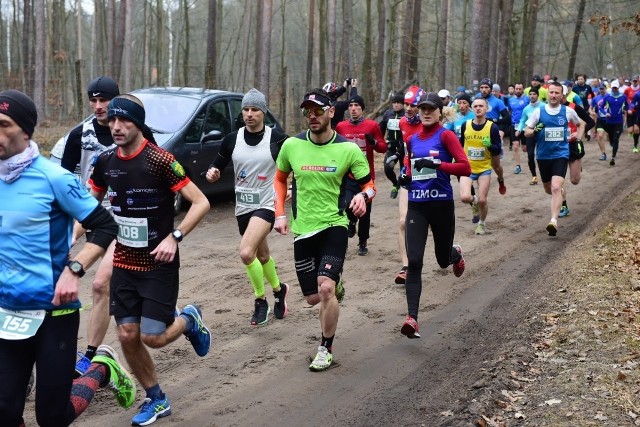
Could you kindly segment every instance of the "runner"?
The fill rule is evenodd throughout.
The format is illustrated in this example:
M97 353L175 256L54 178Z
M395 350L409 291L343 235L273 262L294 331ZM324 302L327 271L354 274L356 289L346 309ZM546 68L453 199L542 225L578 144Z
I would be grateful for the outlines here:
M0 91L0 204L0 248L3 258L0 276L0 424L8 426L24 426L23 414L27 389L34 364L37 372L35 407L37 421L40 425L59 426L71 424L88 406L99 387L111 387L119 405L128 408L135 402L135 384L120 365L115 350L102 344L84 375L74 381L73 377L76 355L81 303L78 299L80 279L88 268L103 255L116 235L117 227L112 217L78 182L75 176L40 155L38 145L31 140L37 121L36 106L28 96L16 90ZM74 218L93 233L82 248L70 256L70 244Z
M620 84L618 80L614 80L611 84L611 93L604 96L603 102L607 122L606 131L608 135L610 144L612 148L612 153L609 165L614 166L615 164L615 157L617 153L619 145L619 140L623 130L623 125L626 112L630 108L626 98L619 90Z
M581 179L582 165L582 159L585 154L584 144L582 140L577 139L578 129L574 123L571 122L568 124L570 133L568 137L569 147L569 166L570 180L573 185L578 185ZM567 86L563 85L563 93L562 104L574 109L579 118L584 122L584 127L582 135L587 134L591 128L595 127L595 123L586 110L579 105L568 101L566 96L571 91ZM566 191L563 184L562 191L562 204L558 218L566 217L570 214L570 210L567 204Z
M494 96L492 92L492 80L485 78L480 81L480 89L481 97L485 99L487 104L486 118L497 124L500 132L501 150L499 153L493 153L491 158L492 168L496 173L499 186L499 193L503 196L507 190L504 182L503 169L501 165L500 158L502 154L502 150L503 138L505 133L503 123L510 123L510 115L508 110L503 101Z
M541 85L545 81L537 74L532 77L531 86L527 87L524 92L527 96L531 88L538 88L539 93L538 96L539 100L546 104L547 100L548 100L547 89Z
M335 82L329 82L324 85L323 89L328 93L334 104L335 110L335 114L331 124L332 128L335 129L336 125L343 120L345 113L348 109L349 101L338 101L341 95L347 92L349 86L351 86L350 94L349 92L348 97L357 96L357 79L353 78L347 78L339 88Z
M141 101L129 94L112 98L108 109L109 124L116 147L99 155L89 182L93 195L101 201L107 191L119 229L114 255L113 270L110 286L110 314L114 316L118 329L118 336L126 359L134 374L147 393L139 413L132 418L132 425L149 425L157 419L171 414L170 402L158 383L156 368L147 347L157 349L165 346L185 334L199 356L204 357L209 351L211 340L209 331L203 323L200 309L192 304L185 306L179 316L176 306L179 289L179 268L180 262L178 245L187 234L192 231L209 209L208 200L190 179L186 176L182 167L171 154L151 143L143 137L145 111ZM178 227L174 228L173 192L179 192L192 205Z
M638 147L640 136L640 122L637 121L638 111L640 107L640 84L639 82L640 76L637 75L632 78L631 84L627 89L625 93L627 97L627 101L630 109L627 112L627 117L626 121L629 132L632 136L633 140L633 144L632 153L638 153L639 151Z
M600 161L606 161L607 157L605 149L605 137L607 130L607 120L604 101L604 98L606 94L606 86L602 83L598 88L598 94L592 99L591 106L591 111L596 117L596 127L597 141L601 154L599 158Z
M549 104L540 107L532 112L526 123L525 136L530 137L537 136L536 147L536 155L541 178L546 193L551 195L551 219L546 228L549 236L556 236L558 227L557 222L562 203L562 189L567 169L569 158L569 146L567 136L568 122L572 122L577 125L576 140L582 140L584 133L584 125L573 109L561 104L563 90L562 85L556 82L550 82L548 90Z
M112 78L101 76L90 82L87 89L91 110L95 117L91 120L83 123L71 130L67 138L61 162L62 167L72 172L80 165L80 183L86 187L96 159L101 153L114 145L109 126L107 114L109 101L120 94L118 85ZM97 349L104 339L110 322L109 309L109 283L111 276L115 241L113 241L107 250L98 267L92 283L92 292L93 302L87 325L87 340L88 344L85 353L79 353L79 358L76 364L76 375L80 376L86 371L96 353ZM76 225L74 232L74 242L85 231ZM111 207L107 199L102 205L110 211Z
M370 178L375 181L375 174L373 152L386 153L386 144L377 123L372 120L364 118L365 103L361 96L356 95L349 98L349 111L350 119L340 122L335 128L338 134L357 144L366 157L370 168ZM349 219L348 234L350 238L356 235L356 223L357 223L358 249L358 256L364 256L368 254L367 242L370 236L370 230L372 202L366 204L366 213L358 218L351 210L347 208L347 215ZM346 184L345 204L350 205L351 199L361 191L359 183L349 175Z
M405 159L406 172L399 181L408 188L408 207L406 221L406 231L407 252L409 261L406 284L406 291L408 314L400 330L401 333L409 338L420 338L418 322L418 315L422 286L422 273L424 253L428 235L428 228L432 230L436 258L441 269L453 264L453 271L456 277L461 277L465 268L465 263L460 246L453 244L455 225L453 190L450 183L450 175L468 175L470 171L469 162L457 140L454 133L443 128L439 121L444 106L440 98L435 93L429 92L418 103L422 128L419 133L414 134L407 144L407 155Z
M531 88L529 94L530 104L525 107L522 113L522 116L518 128L520 135L524 137L525 144L524 149L527 153L528 159L528 165L532 177L529 183L531 185L537 185L538 181L535 162L535 155L536 137L527 137L524 133L526 126L526 122L533 111L546 103L539 101L538 94L538 88Z
M398 163L402 164L404 153L402 134L400 130L399 123L404 114L403 103L403 94L395 94L391 100L391 108L386 110L379 124L380 130L384 136L386 133L387 149L385 154L383 166L385 175L392 184L390 198L394 199L397 198L399 187L395 170L395 165Z
M265 96L254 87L244 95L242 102L242 115L245 126L225 137L217 156L206 174L206 179L210 182L216 182L227 165L232 161L236 178L236 204L235 213L241 237L240 248L240 256L255 294L254 311L250 325L262 325L268 322L270 308L266 299L264 281L268 281L274 293L274 318L283 319L288 311L286 299L289 288L287 284L280 281L277 272L275 260L271 257L267 237L275 223L273 179L276 170L275 161L282 145L288 135L264 125L264 119L268 110Z
M474 100L472 106L475 118L462 124L460 140L470 164L471 176L460 176L460 197L462 202L477 204L479 211L479 220L475 230L475 235L484 235L486 231L486 219L488 212L488 194L490 186L493 157L502 151L498 126L486 117L488 106L486 99L481 97ZM472 195L472 181L477 181L478 189L477 195Z
M528 96L524 94L524 85L520 82L514 83L514 94L508 98L508 105L511 115L511 128L510 143L513 147L514 160L516 164L514 171L515 174L520 174L522 170L520 163L520 145L524 137L518 128L523 110L531 102Z
M404 99L405 115L400 121L399 126L401 130L404 144L408 142L412 135L420 131L422 127L417 105L424 97L426 93L423 89L417 86L412 86L405 92ZM406 188L402 187L399 190L399 239L398 237L401 258L402 262L402 267L396 276L395 281L396 284L405 284L408 265L405 236L405 228L408 199L408 194ZM406 153L406 146L403 151Z
M300 106L309 126L308 130L286 140L277 159L277 169L274 183L276 194L276 215L275 230L283 235L289 233L289 223L284 208L288 176L293 173L291 230L294 235L294 252L296 271L302 292L307 302L312 305L320 304L320 321L322 336L318 352L308 368L313 371L324 371L333 364L333 343L339 316L339 302L345 294L340 280L346 255L348 219L344 213L346 206L344 196L347 175L351 172L364 191L353 197L350 207L356 216L362 216L366 211L366 204L376 195L375 186L369 175L369 166L360 149L331 129L330 123L335 111L330 98L323 89L315 89L305 94Z

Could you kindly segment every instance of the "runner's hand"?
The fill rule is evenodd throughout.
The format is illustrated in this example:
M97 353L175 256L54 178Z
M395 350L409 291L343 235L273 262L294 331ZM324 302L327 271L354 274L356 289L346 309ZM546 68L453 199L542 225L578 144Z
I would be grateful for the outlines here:
M424 168L436 169L440 167L441 161L438 159L423 159L425 158L421 159L415 160L414 165L415 169L420 171Z
M412 180L411 176L404 173L403 173L399 175L398 182L401 186L406 188L407 187L411 184Z
M289 224L288 220L286 216L282 216L275 219L274 229L279 233L283 235L284 235L288 234L289 230Z
M352 199L349 207L352 211L355 216L359 217L363 216L366 212L366 202L364 197L361 192L352 198Z
M544 126L544 124L542 123L538 123L534 129L534 134L537 134L543 130Z
M79 277L74 274L67 268L65 268L59 277L55 287L54 296L51 302L54 306L58 306L70 303L78 300L79 290Z
M174 258L177 251L178 243L171 234L164 238L152 252L149 253L155 257L155 261L160 262L173 262Z
M212 183L216 182L220 177L220 170L214 167L212 167L208 169L206 173L206 180Z
M373 136L369 134L365 134L365 139L367 143L371 146L375 146L376 144L376 142Z

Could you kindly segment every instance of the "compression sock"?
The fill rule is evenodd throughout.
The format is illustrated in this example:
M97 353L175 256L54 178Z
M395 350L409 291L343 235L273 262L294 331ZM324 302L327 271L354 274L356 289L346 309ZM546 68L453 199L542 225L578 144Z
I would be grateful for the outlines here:
M329 352L330 354L332 351L332 345L334 338L334 336L330 337L326 337L323 335L322 334L321 346L324 346Z
M251 263L245 266L246 272L254 291L256 298L263 298L265 294L264 285L264 278L263 267L259 260L256 257Z
M562 206L567 207L567 203L566 200L563 200L562 202Z
M92 363L89 367L84 375L74 380L71 390L70 397L70 402L73 406L75 417L76 418L86 410L94 396L96 391L100 387L106 387L109 382L109 371L105 365L98 363Z
M639 140L640 138L640 134L633 134L634 147L638 147Z
M264 264L262 264L263 275L267 280L271 286L275 292L280 286L280 281L277 272L275 261L271 256L268 261Z
M92 360L95 355L96 355L97 347L96 347L89 345L88 345L86 350L85 355L89 360Z

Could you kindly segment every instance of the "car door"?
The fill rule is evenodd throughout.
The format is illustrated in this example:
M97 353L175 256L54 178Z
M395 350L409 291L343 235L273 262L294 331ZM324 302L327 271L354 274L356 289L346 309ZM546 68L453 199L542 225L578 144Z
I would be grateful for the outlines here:
M226 99L213 99L209 103L206 109L206 113L202 129L202 136L201 141L202 151L200 156L201 166L199 169L199 179L206 181L204 174L219 152L224 137L233 131L234 127L231 118L230 109ZM221 193L229 193L233 192L235 182L235 178L233 168L233 164L230 162L222 174L220 179L214 184L209 184L206 192L210 194Z

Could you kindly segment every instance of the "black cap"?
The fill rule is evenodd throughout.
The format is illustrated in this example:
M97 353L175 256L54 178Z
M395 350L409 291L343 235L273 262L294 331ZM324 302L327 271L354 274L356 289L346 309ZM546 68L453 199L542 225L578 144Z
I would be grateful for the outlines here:
M428 105L441 110L444 106L442 101L441 99L436 93L432 92L428 92L424 98L418 103L418 108L419 108L423 105Z
M305 104L312 103L322 107L327 106L331 106L332 102L331 98L325 92L324 94L317 91L313 91L304 95L303 101L300 105L300 108L303 108Z
M38 119L36 106L31 98L22 92L11 89L0 92L0 113L11 117L30 138L32 137Z
M492 89L493 87L493 83L491 79L487 78L484 78L480 81L479 86L487 85L485 86L487 86Z
M365 108L364 98L359 95L353 95L349 100L349 104L354 103L355 103L361 106L362 110L366 109Z
M396 93L391 99L391 103L400 103L402 104L404 102L404 98L403 94L399 93Z
M539 88L537 87L531 87L529 90L529 94L534 93L538 95L539 95Z
M121 94L120 93L119 88L117 84L114 80L106 76L102 76L95 79L89 83L87 90L89 98L100 97L110 100Z
M545 81L538 75L533 75L532 80L534 80L542 83Z
M471 98L469 94L463 93L457 97L456 102L459 101L463 100L469 102L467 103L471 104Z

